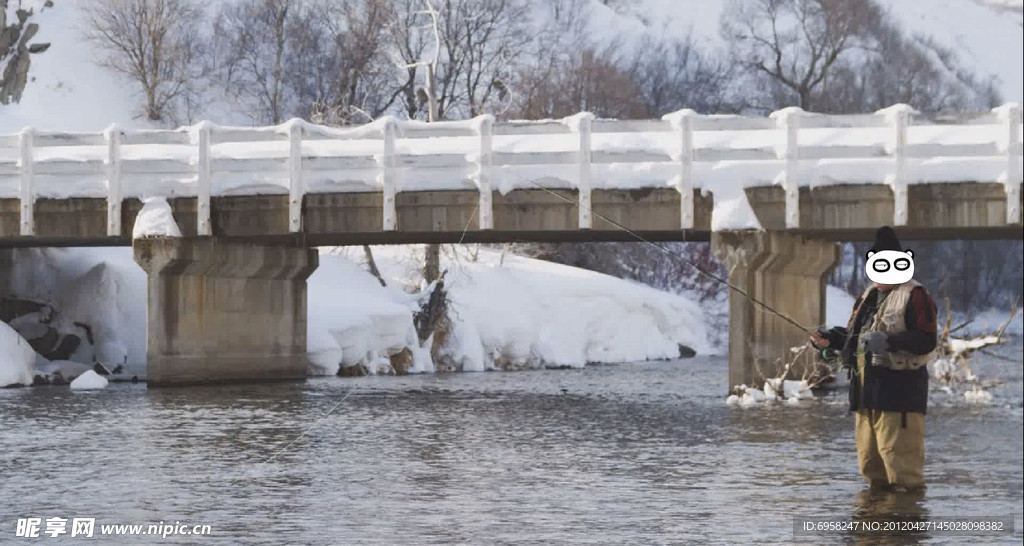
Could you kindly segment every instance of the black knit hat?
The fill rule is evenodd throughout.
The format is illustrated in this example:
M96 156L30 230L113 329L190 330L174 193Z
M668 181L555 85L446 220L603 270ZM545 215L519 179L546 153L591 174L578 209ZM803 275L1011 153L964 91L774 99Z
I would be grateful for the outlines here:
M876 252L886 250L903 251L894 231L890 226L883 226L877 230L874 244L871 250Z

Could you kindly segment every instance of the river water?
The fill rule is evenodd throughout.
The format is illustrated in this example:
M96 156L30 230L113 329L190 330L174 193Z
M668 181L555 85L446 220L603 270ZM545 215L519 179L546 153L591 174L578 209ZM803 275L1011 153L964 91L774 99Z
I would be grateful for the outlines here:
M897 512L926 521L947 516L1013 517L1015 535L977 538L902 533L883 539L893 544L1021 543L1022 533L1022 371L1020 344L999 350L1017 360L1016 364L978 357L974 371L984 378L1001 379L993 405L977 406L934 392L928 417L926 478L931 485L923 497L867 494L858 474L845 392L832 393L798 406L778 404L746 409L725 404L726 365L722 357L598 366L572 370L359 378L318 378L299 383L151 390L140 384L114 384L102 391L84 392L52 387L0 391L0 543L81 543L81 537L17 539L15 522L23 517L59 518L95 518L95 536L103 524L164 524L210 525L210 536L107 536L91 539L100 543L279 544L480 544L877 543L879 535L845 534L794 536L793 517L827 516L842 521Z

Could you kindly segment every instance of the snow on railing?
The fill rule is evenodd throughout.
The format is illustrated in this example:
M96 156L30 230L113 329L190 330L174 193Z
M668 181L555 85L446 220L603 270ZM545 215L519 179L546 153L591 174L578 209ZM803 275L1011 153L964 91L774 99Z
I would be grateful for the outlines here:
M428 123L384 118L362 126L335 129L295 119L277 126L252 128L220 126L207 122L174 130L127 130L114 125L99 133L63 133L27 128L15 135L0 135L0 197L20 199L20 234L35 234L33 211L36 198L106 197L109 236L121 235L121 202L127 197L196 197L198 234L211 235L211 197L223 195L287 194L289 231L302 232L302 200L307 193L382 192L382 230L396 230L396 196L399 192L468 189L479 191L478 228L493 229L492 192L542 186L578 191L580 229L592 227L591 196L594 189L674 188L680 193L680 228L694 227L693 189L713 191L728 184L779 185L784 189L786 227L799 228L799 187L833 184L888 184L895 198L894 225L906 224L908 184L936 182L1001 182L1006 186L1007 224L1021 223L1021 105L1012 102L989 113L927 117L902 104L872 114L820 115L789 107L765 117L699 114L685 109L656 120L610 120L583 113L559 120L495 122L489 115L465 121Z

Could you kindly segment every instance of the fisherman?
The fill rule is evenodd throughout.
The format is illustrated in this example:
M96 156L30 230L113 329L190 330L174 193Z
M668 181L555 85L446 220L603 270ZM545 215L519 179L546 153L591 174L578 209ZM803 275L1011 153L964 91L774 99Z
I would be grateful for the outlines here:
M819 349L838 350L850 374L850 411L855 413L855 434L860 472L872 489L885 489L899 492L921 490L925 485L923 476L925 420L928 392L928 363L936 346L936 306L924 287L913 279L913 254L911 250L903 251L893 229L885 225L877 231L875 243L867 255L866 271L872 283L856 301L847 327L835 327L830 330L821 329L811 336L811 343Z

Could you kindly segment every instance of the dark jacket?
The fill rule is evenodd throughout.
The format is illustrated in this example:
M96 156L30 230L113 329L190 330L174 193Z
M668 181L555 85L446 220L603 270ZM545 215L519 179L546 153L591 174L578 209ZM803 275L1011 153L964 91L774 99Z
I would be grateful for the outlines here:
M851 375L850 388L850 411L861 409L874 409L884 411L926 413L929 379L927 366L914 370L897 370L871 365L872 354L868 353L863 390L855 375ZM912 292L905 311L906 332L890 333L887 338L890 348L918 354L926 354L934 350L937 344L936 325L936 305L923 287L917 287ZM856 301L850 323L846 331L834 328L829 335L829 347L840 349L844 365L856 371L856 354L861 330L870 323L877 311L877 289L871 289L866 295Z

